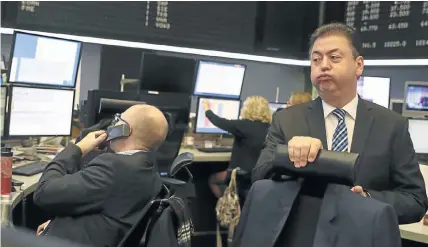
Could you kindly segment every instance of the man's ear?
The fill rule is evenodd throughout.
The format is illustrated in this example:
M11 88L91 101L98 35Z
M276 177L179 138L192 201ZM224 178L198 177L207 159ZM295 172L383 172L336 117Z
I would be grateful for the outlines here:
M358 56L355 61L356 63L356 67L357 67L356 71L356 75L358 79L363 73L364 67L364 60L362 56Z

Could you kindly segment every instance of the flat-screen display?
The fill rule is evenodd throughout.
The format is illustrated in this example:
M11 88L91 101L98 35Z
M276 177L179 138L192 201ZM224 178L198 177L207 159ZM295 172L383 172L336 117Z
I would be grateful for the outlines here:
M269 107L271 111L272 114L276 112L278 109L279 108L285 108L286 106L286 104L284 103L275 103L271 102L270 104L269 102Z
M361 76L357 82L357 92L360 96L362 98L368 101L375 103L389 109L390 91L390 78L377 77L365 76Z
M74 89L55 89L23 87L19 86L13 86L11 91L10 98L9 114L10 114L9 128L8 132L9 136L67 136L71 134L72 118L74 98Z
M428 154L428 143L427 139L428 129L428 120L409 119L409 131L413 144L416 153L423 154Z
M407 110L428 111L428 84L427 86L419 85L409 85L407 89L406 98L406 108Z
M216 134L225 134L228 132L216 126L206 117L204 108L203 103L205 100L209 102L210 108L213 112L215 114L222 118L225 118L231 120L236 120L239 118L240 110L240 104L241 104L240 100L217 99L209 98L204 98L202 97L198 99L198 103L196 120L195 133Z
M241 64L233 64L212 62L204 61L200 61L199 64L196 79L195 87L194 91L194 95L203 96L221 97L228 98L239 99L242 89L246 66Z
M403 108L403 116L415 118L428 118L428 82L413 82L409 81L411 82L406 82L405 87L405 96Z
M25 33L17 32L14 37L14 44L12 50L12 56L9 77L9 82L13 83L50 85L66 87L75 87L81 51L82 42L60 39L56 38Z

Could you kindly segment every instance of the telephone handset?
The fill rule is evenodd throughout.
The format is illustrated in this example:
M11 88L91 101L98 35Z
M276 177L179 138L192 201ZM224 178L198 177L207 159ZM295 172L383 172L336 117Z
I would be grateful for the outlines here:
M112 140L125 137L129 137L131 133L131 127L125 124L120 124L122 125L111 126L106 129L107 136L106 140L102 143L100 144L99 149L103 149L106 147L107 147L108 142Z

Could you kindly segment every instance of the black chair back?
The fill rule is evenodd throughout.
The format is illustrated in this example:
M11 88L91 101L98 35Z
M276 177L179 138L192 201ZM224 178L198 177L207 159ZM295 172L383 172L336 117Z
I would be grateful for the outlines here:
M162 186L161 190L155 199L151 201L148 205L146 205L142 211L142 214L140 218L137 222L125 236L119 244L118 247L144 247L149 233L150 233L150 229L156 220L156 216L160 206L163 199L170 197L169 190L166 186Z
M289 214L290 216L285 224L277 241L274 247L289 246L312 246L315 237L317 225L321 210L324 194L329 184L353 185L354 179L354 168L358 160L358 154L343 152L337 152L325 150L320 151L315 161L302 168L295 168L293 162L289 160L288 146L284 145L278 145L274 163L273 179L278 180L303 178L302 186L294 202Z

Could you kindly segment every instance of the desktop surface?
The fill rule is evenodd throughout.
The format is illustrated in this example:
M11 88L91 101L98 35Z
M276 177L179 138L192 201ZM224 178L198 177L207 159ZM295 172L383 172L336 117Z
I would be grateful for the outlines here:
M217 63L213 62L201 61L199 63L196 79L195 87L194 91L194 95L205 96L221 97L238 99L240 96L243 84L244 77L246 69L246 65L237 64Z
M216 134L225 134L228 132L221 129L216 126L207 118L205 114L205 110L203 106L203 101L205 100L209 101L210 107L214 114L218 115L219 117L224 118L231 120L235 120L239 118L240 110L240 100L213 99L215 98L204 98L200 97L198 102L195 133Z
M67 136L71 134L72 119L74 96L74 90L53 89L13 86L11 91L9 111L10 117L8 132L9 136L51 136L55 135L62 136Z
M75 85L79 64L81 49L81 42L54 38L19 32L15 34L14 43L10 69L9 82L13 83L36 84L51 85L69 87L74 87Z

